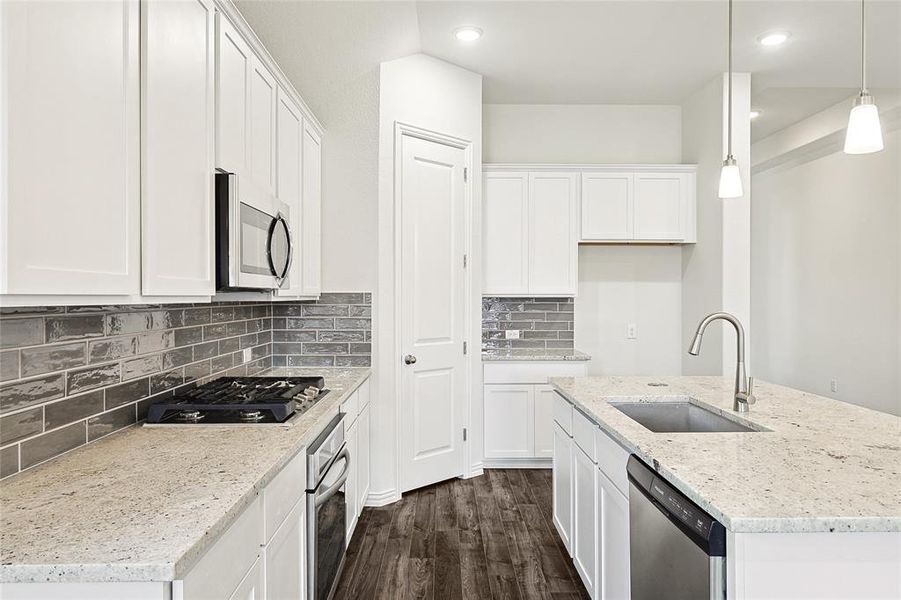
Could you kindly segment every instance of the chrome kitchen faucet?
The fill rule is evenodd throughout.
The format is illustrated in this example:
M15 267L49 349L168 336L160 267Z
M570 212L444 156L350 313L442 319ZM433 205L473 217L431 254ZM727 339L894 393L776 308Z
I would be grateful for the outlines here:
M691 345L688 351L693 356L699 355L703 335L708 325L715 320L724 320L732 324L736 330L737 336L737 361L733 410L740 413L748 412L750 405L755 403L756 399L753 395L753 378L747 378L745 367L745 346L744 329L738 318L727 312L718 312L709 315L700 322Z

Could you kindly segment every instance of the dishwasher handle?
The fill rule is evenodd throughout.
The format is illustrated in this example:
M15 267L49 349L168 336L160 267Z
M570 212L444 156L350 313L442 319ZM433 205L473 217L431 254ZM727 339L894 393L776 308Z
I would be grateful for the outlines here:
M631 455L627 464L627 472L630 483L703 551L710 557L726 557L726 540L725 527L691 500L676 489L635 455Z

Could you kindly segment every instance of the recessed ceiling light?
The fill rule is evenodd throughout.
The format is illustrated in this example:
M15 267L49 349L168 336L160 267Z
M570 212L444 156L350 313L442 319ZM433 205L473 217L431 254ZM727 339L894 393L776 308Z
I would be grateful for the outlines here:
M762 111L756 110L751 110L749 114L750 119L753 120L757 119L760 115Z
M792 35L788 32L780 31L766 33L758 37L759 43L764 46L777 46L783 44Z
M454 35L458 41L470 42L478 40L482 36L483 32L481 29L473 26L465 26L457 28L454 32Z

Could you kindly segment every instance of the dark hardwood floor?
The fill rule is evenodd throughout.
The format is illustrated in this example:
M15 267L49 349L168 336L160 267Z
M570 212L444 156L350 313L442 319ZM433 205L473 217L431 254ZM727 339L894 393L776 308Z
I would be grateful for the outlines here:
M339 600L427 598L437 600L476 599L530 599L577 600L588 596L552 523L551 470L487 470L485 475L467 480L455 479L410 492L394 505L364 509L348 549L344 571L335 597Z

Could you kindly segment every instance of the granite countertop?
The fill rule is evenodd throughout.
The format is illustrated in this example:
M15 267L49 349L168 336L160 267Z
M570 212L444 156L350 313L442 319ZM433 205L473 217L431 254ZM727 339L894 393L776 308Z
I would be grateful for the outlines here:
M687 400L710 407L727 416L739 416L732 410L734 378L726 377L588 377L551 379L552 385L626 448L652 466L671 483L734 532L901 532L901 421L898 417L766 382L755 381L756 404L739 417L769 431L745 433L653 433L612 406L610 401L634 401L649 402ZM664 383L667 387L651 387L651 383Z
M0 582L73 581L170 581L182 578L204 551L218 538L283 467L314 438L336 413L341 402L371 374L369 368L343 368L290 369L281 368L268 371L262 375L323 375L331 392L289 427L268 426L248 427L225 426L132 428L80 448L6 480L0 486Z
M581 351L571 348L567 349L482 349L482 362L506 362L529 361L589 361L591 356Z

